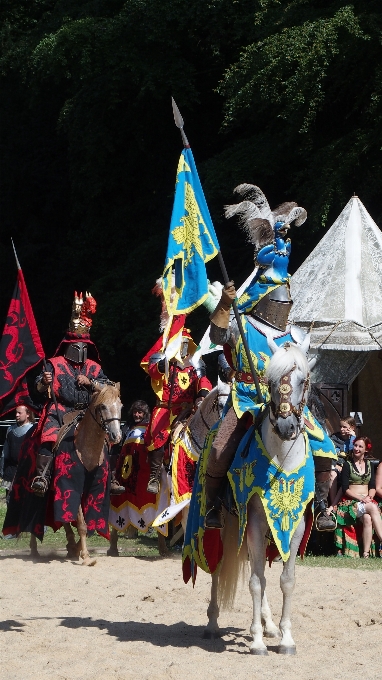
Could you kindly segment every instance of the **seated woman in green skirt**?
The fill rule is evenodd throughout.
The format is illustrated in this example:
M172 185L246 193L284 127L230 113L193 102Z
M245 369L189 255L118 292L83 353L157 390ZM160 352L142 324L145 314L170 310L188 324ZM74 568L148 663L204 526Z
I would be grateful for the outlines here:
M348 461L344 462L342 473L342 487L337 494L333 506L337 504L337 528L335 532L336 547L346 556L358 557L360 553L357 539L356 526L358 522L362 522L363 558L369 558L371 549L373 529L382 541L382 519L378 505L374 498L376 491L374 471L370 461L365 458L365 454L371 452L372 446L369 437L358 437L354 440L352 454ZM333 507L327 509L331 511Z

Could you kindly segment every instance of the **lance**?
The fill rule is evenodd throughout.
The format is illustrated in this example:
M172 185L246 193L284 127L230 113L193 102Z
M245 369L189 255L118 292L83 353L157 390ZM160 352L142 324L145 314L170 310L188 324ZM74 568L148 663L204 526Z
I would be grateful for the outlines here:
M244 331L236 300L234 300L232 304L233 310L248 362L253 380L256 388L258 398L261 403L265 401L261 391L257 374L254 365L252 357ZM179 110L174 99L172 97L172 105L175 123L180 131L184 147L185 149L190 148L188 140L184 132L184 122ZM218 259L225 285L230 282L227 271L221 251L219 249L218 254Z
M50 396L56 409L57 417L60 428L62 427L62 420L61 415L59 411L57 402L53 387L53 384L51 388L49 388ZM11 239L11 241L15 257L17 269L21 271L21 268L17 255L13 239ZM46 360L44 356L43 361L43 369L45 373L47 370Z

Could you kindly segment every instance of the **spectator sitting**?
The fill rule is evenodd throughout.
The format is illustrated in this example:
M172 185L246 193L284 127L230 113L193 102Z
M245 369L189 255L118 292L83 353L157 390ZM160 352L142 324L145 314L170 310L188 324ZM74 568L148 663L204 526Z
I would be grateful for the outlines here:
M346 459L352 454L353 447L354 441L356 437L356 423L354 418L350 416L347 416L340 420L340 438L337 434L332 437L336 445L336 449L338 445L339 451L339 456ZM343 443L342 448L340 443L341 439Z
M382 513L382 462L378 465L375 477L376 490L376 494L375 499L378 503L379 507ZM380 541L379 551L380 555L381 558L382 556L382 541Z
M332 506L328 508L328 512L332 511L337 502L337 528L335 534L336 547L346 555L355 557L359 555L358 543L355 528L358 519L362 524L363 558L369 558L372 541L373 527L381 541L382 539L382 521L377 503L374 499L376 488L373 466L365 457L365 453L370 453L372 447L370 439L366 437L355 437L353 444L353 451L350 459L344 462L342 473L342 489L339 490Z
M336 462L332 467L330 479L329 498L331 504L334 505L334 500L341 485L341 471L344 460L351 454L355 437L356 423L354 418L350 416L347 416L340 420L340 432L332 435L331 438L335 445L338 458Z

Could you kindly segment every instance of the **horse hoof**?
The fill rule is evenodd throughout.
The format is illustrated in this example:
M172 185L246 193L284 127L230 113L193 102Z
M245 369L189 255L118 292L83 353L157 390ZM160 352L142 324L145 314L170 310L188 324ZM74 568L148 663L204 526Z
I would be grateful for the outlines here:
M213 632L209 630L204 630L202 638L205 639L217 639L221 637L221 633L219 631Z
M109 548L107 551L107 556L115 557L119 557L119 553L117 548Z
M95 558L87 558L82 562L82 566L89 566L89 567L93 566L97 563L97 559Z
M250 653L254 655L265 656L269 655L268 654L268 652L267 648L258 648L250 647Z
M287 647L282 647L280 646L278 650L278 654L289 655L296 655L296 648L295 646Z
M79 559L79 555L77 551L70 551L68 550L66 555L67 559L73 560L77 560Z

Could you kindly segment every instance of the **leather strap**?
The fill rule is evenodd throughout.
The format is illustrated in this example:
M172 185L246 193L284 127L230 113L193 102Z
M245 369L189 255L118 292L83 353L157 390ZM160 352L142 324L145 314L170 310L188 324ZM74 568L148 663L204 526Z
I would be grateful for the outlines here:
M249 384L254 384L253 375L249 372L240 371L236 371L234 375L234 377L237 382L241 382ZM259 383L264 385L268 385L268 380L264 377L262 376L258 376Z

